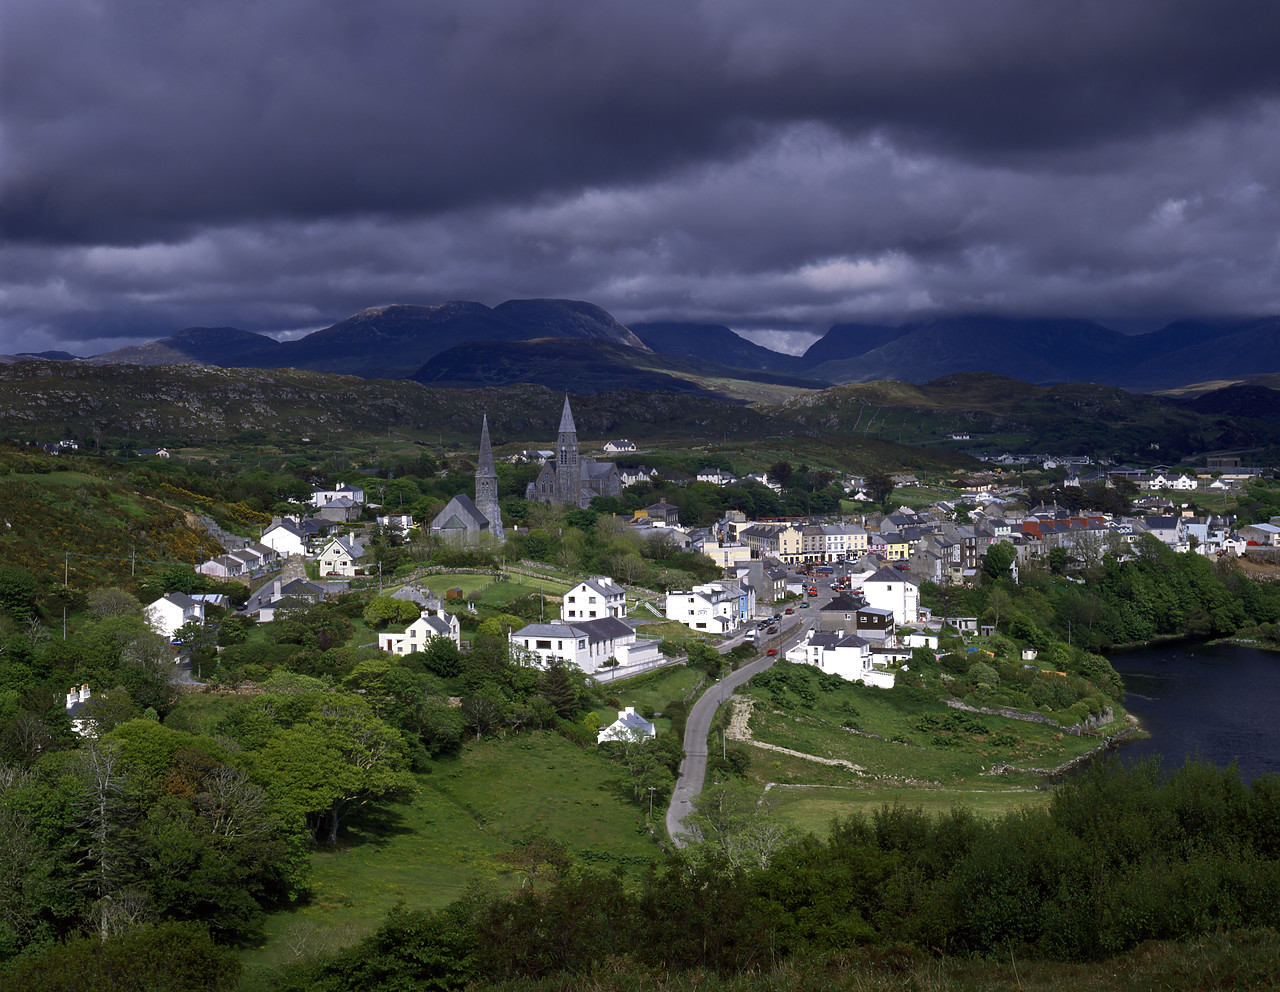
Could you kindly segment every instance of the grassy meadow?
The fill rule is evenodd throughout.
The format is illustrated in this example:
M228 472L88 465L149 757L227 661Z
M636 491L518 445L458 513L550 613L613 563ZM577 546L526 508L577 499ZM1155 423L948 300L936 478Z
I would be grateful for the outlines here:
M543 834L564 844L577 862L638 875L659 853L645 826L645 810L632 803L620 769L594 749L582 750L551 732L533 732L509 739L482 740L468 745L458 758L440 762L430 774L417 775L417 792L408 800L352 820L337 851L316 851L312 864L312 895L304 904L269 918L266 943L242 955L247 971L271 967L315 951L349 944L377 925L391 907L402 901L411 908L440 908L476 886L497 891L519 887L520 881L498 857L526 838Z

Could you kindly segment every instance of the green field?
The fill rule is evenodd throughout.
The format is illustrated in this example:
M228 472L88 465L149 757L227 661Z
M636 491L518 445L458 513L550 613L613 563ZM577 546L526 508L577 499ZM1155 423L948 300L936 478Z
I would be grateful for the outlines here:
M848 786L777 786L770 792L777 809L788 821L805 831L824 838L832 821L858 814L868 816L885 805L918 807L931 816L945 813L956 807L965 807L981 818L996 818L1016 808L1046 805L1052 796L1049 790L1023 789L912 788L852 785Z
M313 855L312 896L306 904L269 918L265 944L242 955L247 971L271 967L319 949L347 945L378 924L389 909L402 900L413 909L445 906L475 885L501 890L520 884L495 857L531 835L543 834L566 845L577 863L619 870L634 878L659 854L644 825L645 811L633 804L619 770L594 749L582 750L551 732L534 732L509 740L487 740L470 744L459 758L439 763L432 774L419 775L416 796L351 824L338 851Z
M787 816L804 829L822 830L832 817L896 802L936 811L963 804L983 816L995 816L1015 807L1046 802L1045 777L1032 770L1049 770L1098 746L1100 737L1072 735L1055 726L951 710L939 703L907 703L896 693L849 683L847 687L816 693L812 699L780 698L755 686L748 689L755 700L749 725L753 743L772 745L817 758L851 762L858 770L752 746L752 775L762 784L774 783ZM1124 724L1122 711L1104 733L1114 733ZM1014 769L1002 774L990 774L996 764Z

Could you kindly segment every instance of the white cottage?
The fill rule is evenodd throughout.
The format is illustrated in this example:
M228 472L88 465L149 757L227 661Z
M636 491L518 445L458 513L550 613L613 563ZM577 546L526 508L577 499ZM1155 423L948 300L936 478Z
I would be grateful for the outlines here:
M441 611L437 612L425 612L401 633L381 633L378 637L378 649L394 654L405 655L423 650L433 638L442 637L451 641L456 646L460 647L460 626L457 616Z
M182 593L170 593L146 607L145 616L148 623L159 635L171 639L177 629L192 620L203 621L205 616L203 604Z

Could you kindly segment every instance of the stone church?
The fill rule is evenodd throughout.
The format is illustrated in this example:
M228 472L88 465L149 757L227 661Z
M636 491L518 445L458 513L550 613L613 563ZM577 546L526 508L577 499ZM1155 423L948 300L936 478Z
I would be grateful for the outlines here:
M432 521L430 527L431 533L457 544L475 543L481 535L489 535L498 543L506 539L497 494L497 479L490 442L486 413L482 423L482 431L475 480L475 501L465 494L456 495Z
M584 508L597 496L619 497L622 488L620 475L615 464L602 462L579 454L577 433L569 403L566 395L559 429L555 457L544 463L536 479L527 486L525 498L530 501Z

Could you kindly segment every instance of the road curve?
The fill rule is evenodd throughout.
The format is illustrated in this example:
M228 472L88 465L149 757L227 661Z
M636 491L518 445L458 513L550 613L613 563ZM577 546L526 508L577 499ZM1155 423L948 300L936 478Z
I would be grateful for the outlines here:
M684 755L666 816L667 831L677 849L685 846L691 831L682 824L685 816L692 811L692 800L701 793L705 779L707 756L707 739L711 723L719 706L731 696L736 688L758 673L767 669L788 650L801 640L806 630L817 623L817 607L829 601L831 594L828 586L818 598L810 601L814 608L783 620L792 622L789 630L785 628L776 657L763 657L742 666L707 689L688 712L684 738Z

